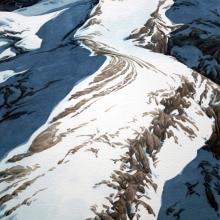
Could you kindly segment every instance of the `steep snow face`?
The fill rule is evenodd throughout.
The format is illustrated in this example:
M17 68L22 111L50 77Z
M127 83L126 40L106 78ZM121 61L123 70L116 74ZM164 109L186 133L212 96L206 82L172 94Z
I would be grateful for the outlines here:
M56 12L40 16L27 17L11 12L1 12L0 23L0 37L1 35L0 43L1 41L0 48L0 62L5 60L10 59L21 53L35 50L40 48L42 41L36 34L43 24L44 24L51 19L55 18L61 12Z
M11 11L21 8L30 6L35 4L41 0L1 0L0 5L0 10L3 11Z
M3 62L0 67L5 74L12 63L14 73L32 69L36 74L24 79L35 89L37 81L50 74L48 87L53 79L65 82L47 91L56 96L69 85L73 87L65 98L60 97L55 108L46 111L52 111L45 123L32 134L27 142L10 151L1 161L0 184L1 188L0 209L2 220L10 217L25 220L30 218L35 219L70 219L70 215L75 219L151 219L164 218L164 211L168 208L162 206L162 214L159 215L164 185L167 181L184 172L184 167L197 156L197 150L207 141L205 149L216 153L206 152L211 158L215 154L215 160L219 160L219 103L220 97L219 86L182 64L172 57L134 46L131 40L125 40L136 27L144 25L145 21L152 18L151 13L156 11L161 2L138 0L136 2L129 0L120 1L102 0L91 12L90 16L84 25L80 21L88 15L88 10L94 6L94 1L77 3L43 26L37 34L43 41L41 48L28 54L34 62L29 65L25 64L27 55L23 54L16 59L23 62L20 69L12 59L9 64ZM217 199L213 200L215 184L204 186L209 205L206 200L206 208L212 217L218 214ZM172 217L184 216L187 220L193 211L189 203L183 202L175 208ZM9 95L3 106L7 107L12 104ZM157 16L157 20L169 22L164 16ZM46 98L42 94L38 100L31 100L37 103ZM77 75L89 77L79 82ZM194 183L193 175L188 184ZM217 167L213 175L217 179ZM76 74L68 75L68 73L75 70ZM17 78L10 78L3 83L8 82ZM55 37L50 39L52 31ZM54 75L61 77L54 79ZM42 71L43 75L37 76ZM6 89L11 89L11 84ZM11 122L16 119L11 117ZM20 104L28 100L24 99Z
M167 0L165 1L159 1L156 10L149 15L151 16L144 25L144 27L142 23L142 27L137 29L133 30L127 38L127 40L133 39L132 42L137 46L142 47L146 49L150 49L151 51L166 54L168 53L168 41L170 32L182 26L181 24L173 25L171 21L167 18L165 14L167 10L172 4L172 0Z
M205 1L196 1L192 0L186 1L180 0L174 1L170 0L168 1L159 1L157 9L151 14L151 18L147 19L145 24L138 27L130 33L127 39L132 39L135 45L152 51L171 55L177 58L182 63L206 76L220 85L220 75L219 44L220 40L219 31L220 18L219 20L218 2L215 0L209 2Z
M63 8L67 8L73 6L75 2L79 1L77 0L42 0L35 4L29 7L23 7L16 10L14 10L14 12L22 15L29 16L38 15L48 13L54 11L62 10Z
M148 1L138 0L134 3L132 0L120 1L110 1L101 1L101 6L94 9L94 15L87 23L87 25L79 30L75 36L77 38L79 35L81 39L84 35L88 38L94 38L97 42L102 42L112 47L117 51L118 49L121 53L123 51L128 55L130 50L135 50L132 43L125 41L126 37L129 36L130 32L135 29L139 26L143 24L143 21L147 20L152 12L157 6L157 1L151 1L151 3Z
M82 25L88 15L93 7L91 3L88 2L72 8L59 14L55 19L50 20L40 28L37 34L39 38L44 39L40 49L21 54L13 59L7 60L7 62L2 62L0 66L0 74L3 81L0 87L0 131L5 134L1 138L1 142L0 153L1 157L10 150L19 145L27 141L32 133L43 124L48 118L52 109L70 92L73 87L80 80L95 72L102 65L106 58L103 56L95 57L90 56L89 50L80 47L78 42L72 40L72 36L77 29L73 30L71 35L63 40L61 39L73 29ZM70 24L68 25L63 25L63 22ZM89 69L84 67L89 65ZM10 74L10 78L6 77ZM70 16L71 12L74 14ZM20 129L22 127L27 129Z

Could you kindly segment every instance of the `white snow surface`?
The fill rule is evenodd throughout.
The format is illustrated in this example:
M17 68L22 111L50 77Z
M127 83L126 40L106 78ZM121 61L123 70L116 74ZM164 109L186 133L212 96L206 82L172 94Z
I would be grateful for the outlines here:
M8 70L0 72L0 83L4 82L9 78L12 76L19 74L21 74L25 72L26 71L19 72L15 72L12 70Z
M33 5L33 6L21 8L21 9L14 10L14 12L19 14L27 16L31 16L43 14L47 13L49 11L58 9L58 11L61 7L68 8L69 4L71 4L78 1L79 0L42 0L36 4Z
M143 25L155 9L159 1L141 0L129 0L119 1L103 0L100 2L102 14L96 17L101 21L101 25L92 25L85 29L81 28L74 36L78 39L90 39L105 44L108 49L113 47L112 52L118 57L126 56L134 64L137 74L133 81L122 89L112 92L107 95L94 99L86 104L87 108L81 112L83 107L78 110L79 114L71 113L52 124L57 123L58 135L80 126L80 128L62 138L61 142L50 148L13 164L32 167L37 163L39 168L25 176L18 186L28 180L32 180L39 175L43 175L25 190L19 193L18 197L7 202L1 211L2 213L21 203L28 198L32 202L30 206L23 205L13 212L14 219L30 220L30 215L32 220L47 219L61 219L66 220L71 218L79 220L90 218L95 215L90 209L91 205L98 204L98 210L102 210L102 204L109 205L105 197L116 191L104 185L94 188L92 187L103 180L108 180L113 170L119 170L121 163L115 163L110 159L117 159L128 150L119 146L115 148L103 142L94 141L103 135L107 135L111 142L119 142L124 146L128 138L135 138L134 130L141 132L141 127L148 128L153 119L152 115L143 116L143 113L165 108L161 104L157 105L153 99L152 104L148 104L149 99L148 94L153 91L164 89L169 92L178 88L181 84L181 76L186 77L190 82L194 82L191 70L171 57L134 46L132 42L124 40L134 29ZM201 109L198 102L207 82L205 79L200 86L201 76L196 84L197 93L194 100L189 99L192 105L186 111L199 129L198 130L191 124L185 121L183 124L193 129L197 136L192 140L180 129L172 129L178 139L178 144L174 143L173 138L167 139L163 145L161 151L157 156L159 161L156 168L151 166L154 182L159 185L156 194L152 189L146 190L151 199L149 203L157 216L149 215L145 209L141 208L141 219L156 219L161 205L161 197L165 181L171 179L182 172L185 166L196 157L197 151L204 143L204 138L208 138L212 131L213 120L208 118L205 114L201 115L195 113ZM22 40L15 45L25 50L35 49L40 46L40 40L34 35L45 22L58 14L58 12L37 17L26 17L13 13L2 13L1 18L4 23L4 30L12 30L18 32L24 31L20 36ZM65 99L54 109L46 123L31 136L28 142L14 149L2 160L0 165L2 171L13 166L6 161L14 155L27 152L29 147L35 138L50 125L52 119L67 108L74 106L80 100L87 99L97 92L85 95L76 99L68 100L74 93L91 87L90 82L110 63L111 55L106 55L108 59L98 71L75 86ZM62 159L69 150L84 143L88 144L73 155L68 155L62 164L58 165L58 161ZM32 14L34 9L44 12L43 5L47 0L36 5L19 12L27 15ZM101 90L108 89L112 86L124 81L125 77L121 75ZM90 152L84 152L91 147L99 149L97 158ZM142 68L133 60L137 58L148 66L148 68ZM5 191L2 195L14 192L14 187ZM3 182L1 186L1 191L7 187L9 183ZM114 134L119 130L119 135L112 138L109 134ZM207 106L209 98L202 105ZM159 93L158 101L162 99ZM38 190L44 190L34 195ZM172 1L167 1L168 6ZM10 71L6 74L13 75ZM70 2L64 1L64 5ZM4 74L2 81L6 79ZM164 21L169 22L165 17ZM48 170L54 167L52 171ZM135 118L135 122L131 122Z
M1 12L0 21L0 33L4 36L1 36L0 42L0 52L3 47L7 46L8 48L3 51L0 55L0 59L7 59L17 55L11 50L20 49L23 51L30 51L38 49L41 47L42 40L36 34L43 24L59 15L63 10L51 13L43 15L35 16L25 16L12 12Z

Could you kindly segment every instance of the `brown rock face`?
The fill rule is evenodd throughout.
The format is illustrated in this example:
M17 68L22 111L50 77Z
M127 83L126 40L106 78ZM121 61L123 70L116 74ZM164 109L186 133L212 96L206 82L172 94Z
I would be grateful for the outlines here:
M52 147L58 143L62 140L62 136L60 135L56 135L58 129L56 129L56 126L60 123L55 123L50 126L44 131L37 136L34 140L29 148L29 150L30 152L13 156L13 157L8 160L10 162L14 162L19 161L25 158L26 157L32 156L33 154L41 152L47 149Z
M156 11L151 14L151 18L146 22L144 26L131 32L131 33L126 40L132 39L136 46L148 49L154 52L161 53L168 55L174 56L176 59L185 64L189 67L206 76L213 81L220 85L220 35L215 31L219 29L220 24L219 19L211 20L195 19L188 23L183 24L167 25L162 19L160 14L162 10L170 8L170 5L166 7L164 4L167 1L159 1ZM188 2L182 1L180 5L175 3L171 7L174 10L180 10L179 6L183 5L190 6L195 5ZM195 56L193 61L190 57L190 53L194 50ZM188 52L186 47L191 47ZM209 11L212 13L216 13L215 11ZM219 13L215 14L219 17Z
M129 36L127 39L134 39L134 42L137 42L136 46L142 47L150 50L154 52L160 53L167 54L168 50L168 43L169 33L179 27L178 25L174 27L175 26L167 26L162 19L160 14L159 12L160 8L164 5L165 1L159 1L156 11L151 14L151 18L145 23L144 27L142 27L138 30L133 31Z

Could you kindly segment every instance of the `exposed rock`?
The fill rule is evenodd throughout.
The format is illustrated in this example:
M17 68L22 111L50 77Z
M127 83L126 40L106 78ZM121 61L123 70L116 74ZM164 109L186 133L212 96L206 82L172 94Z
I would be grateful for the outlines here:
M26 166L28 167L24 167L20 165L15 166L9 169L3 170L5 171L0 171L0 175L1 179L0 178L0 183L5 181L6 182L11 182L17 179L19 179L26 176L29 173L34 171L39 168L39 165L36 164L33 168Z
M167 25L163 20L161 15L162 6L163 8L166 1L164 0L163 1L159 1L157 8L157 10L151 14L151 18L145 23L144 27L141 28L137 30L135 30L128 36L127 40L131 39L135 39L132 41L138 43L136 46L142 47L151 50L151 51L160 53L167 54L168 50L168 46L169 32L170 32L176 29L182 25Z
M60 123L55 123L48 128L37 136L34 140L29 148L29 152L24 154L19 154L14 156L7 161L12 162L14 162L19 161L26 157L32 156L33 154L38 153L52 147L58 143L62 140L62 135L56 135L58 129L56 129L56 126Z

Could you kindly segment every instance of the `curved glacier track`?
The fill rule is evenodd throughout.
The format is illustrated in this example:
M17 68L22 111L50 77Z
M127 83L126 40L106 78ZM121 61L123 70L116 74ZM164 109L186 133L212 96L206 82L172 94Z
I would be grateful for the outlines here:
M90 56L90 51L81 47L77 41L75 41L73 37L78 28L82 26L88 17L91 11L98 1L90 0L92 1L79 1L73 4L71 8L63 12L57 17L49 21L43 25L37 34L43 41L41 48L35 51L21 54L15 58L0 64L0 71L12 70L16 73L23 73L12 76L4 82L0 84L0 131L1 135L0 140L0 157L4 156L8 151L27 141L31 134L43 124L44 124L53 108L64 98L79 81L97 71L106 59L104 56Z

